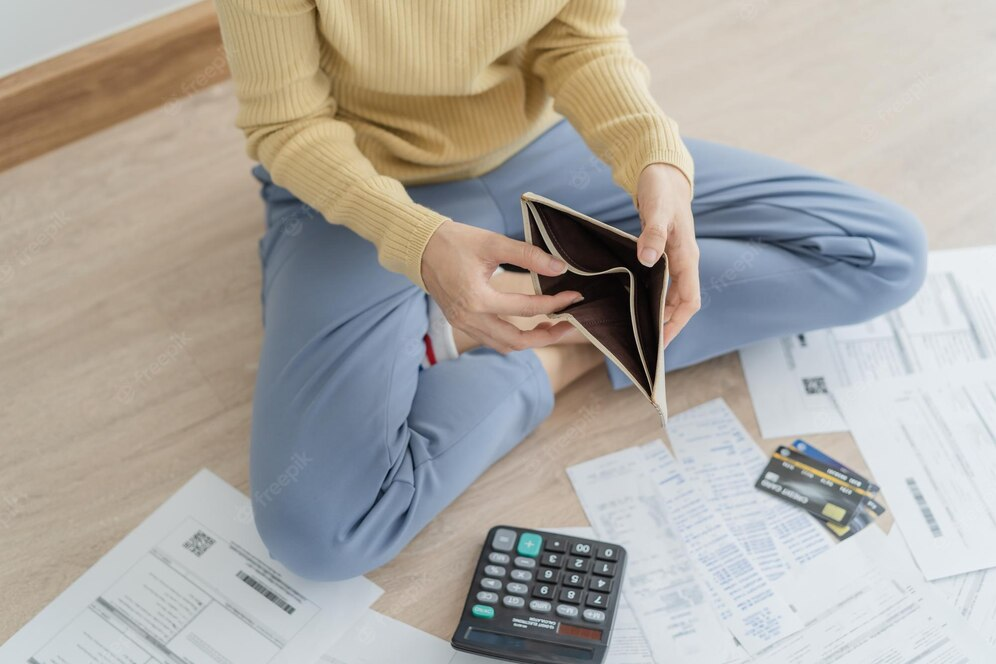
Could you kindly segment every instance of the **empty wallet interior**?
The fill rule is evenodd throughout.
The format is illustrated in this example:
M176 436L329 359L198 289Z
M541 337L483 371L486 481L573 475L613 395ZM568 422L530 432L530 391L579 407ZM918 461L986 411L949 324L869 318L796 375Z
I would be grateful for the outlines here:
M576 290L585 297L583 301L563 309L560 313L569 314L611 354L652 399L662 326L662 303L667 280L666 257L649 269L636 259L636 240L631 236L598 223L593 223L530 197L527 201L529 238L533 244L563 259L570 268L562 276L550 277L536 274L542 293L550 294L566 290Z

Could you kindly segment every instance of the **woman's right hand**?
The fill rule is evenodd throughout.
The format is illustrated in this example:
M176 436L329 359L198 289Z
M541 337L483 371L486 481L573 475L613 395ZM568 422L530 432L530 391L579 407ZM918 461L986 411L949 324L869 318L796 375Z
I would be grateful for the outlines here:
M527 317L556 312L582 299L579 292L566 291L553 295L532 295L503 293L491 287L490 280L496 269L502 263L518 266L545 276L556 276L564 273L567 266L560 260L530 244L508 238L500 234L448 220L433 233L423 253L421 272L426 289L439 305L450 323L477 341L502 353L550 345L556 342L573 327L566 321L555 324L543 324L525 332L499 317L505 315Z

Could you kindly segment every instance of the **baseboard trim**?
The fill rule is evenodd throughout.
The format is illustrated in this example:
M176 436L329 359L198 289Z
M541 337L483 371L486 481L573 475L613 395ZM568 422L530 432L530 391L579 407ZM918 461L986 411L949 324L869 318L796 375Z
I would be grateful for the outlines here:
M224 80L229 76L213 4L204 1L14 73L0 80L0 171L156 107L174 102L192 93Z

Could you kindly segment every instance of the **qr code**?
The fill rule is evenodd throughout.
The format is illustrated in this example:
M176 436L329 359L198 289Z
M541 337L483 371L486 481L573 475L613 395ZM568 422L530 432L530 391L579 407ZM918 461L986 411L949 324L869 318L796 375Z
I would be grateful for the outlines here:
M802 378L804 388L807 395L824 394L828 393L824 377L816 377L812 378Z
M199 530L195 533L184 543L184 547L198 557L202 556L216 541L204 532Z

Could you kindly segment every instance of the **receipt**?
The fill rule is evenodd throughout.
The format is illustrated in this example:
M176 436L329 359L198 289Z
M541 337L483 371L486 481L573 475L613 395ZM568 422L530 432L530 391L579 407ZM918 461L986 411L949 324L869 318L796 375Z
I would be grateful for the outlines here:
M767 462L766 457L722 398L716 399L673 416L668 422L667 431L675 457L688 480L694 482L703 499L720 517L769 580L776 580L790 570L828 550L834 543L827 531L806 512L755 489L754 484Z

